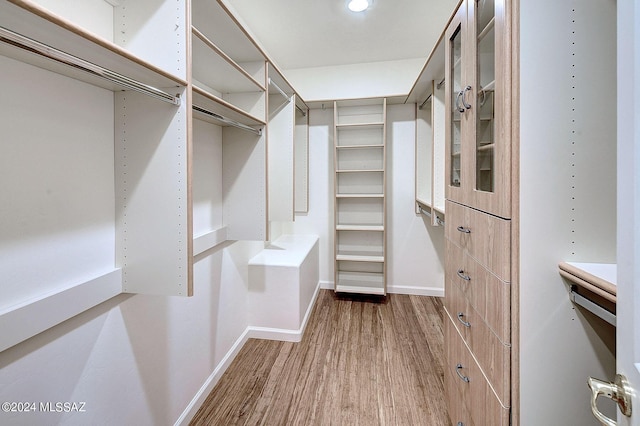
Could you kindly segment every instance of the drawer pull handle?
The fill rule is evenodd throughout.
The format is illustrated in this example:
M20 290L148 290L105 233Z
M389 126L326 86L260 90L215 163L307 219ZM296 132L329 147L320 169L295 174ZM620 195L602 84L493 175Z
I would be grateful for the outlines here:
M457 426L464 426L464 423L462 422L457 422Z
M457 271L457 275L461 278L466 281L470 281L471 279L469 275L464 274L464 270L461 269Z
M463 367L461 364L457 364L456 367L456 373L460 378L462 380L467 383L470 381L468 377L463 375L460 371Z
M460 232L468 234L472 232L471 231L469 228L461 226L458 226L457 229Z
M463 106L467 109L471 109L472 106L465 101L465 96L466 92L472 90L472 87L470 86L466 86L464 90L463 89L461 98Z
M468 328L472 326L471 325L470 322L464 321L463 318L465 316L463 312L459 312L457 315L458 320L466 327Z

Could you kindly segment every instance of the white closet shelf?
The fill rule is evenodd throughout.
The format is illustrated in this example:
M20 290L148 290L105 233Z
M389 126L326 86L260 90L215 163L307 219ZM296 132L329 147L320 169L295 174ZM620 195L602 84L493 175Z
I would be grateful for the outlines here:
M362 193L355 193L351 194L336 194L336 198L384 198L384 194Z
M481 91L488 92L494 91L495 89L495 80L493 80L487 84L483 87L481 87Z
M192 16L193 26L195 27L211 40L216 40L217 46L237 63L264 61L266 56L254 41L239 24L237 19L225 5L222 1L200 0L192 0Z
M562 262L558 265L560 274L569 281L598 295L611 302L616 303L617 297L617 287L616 283L617 265L613 264L589 263L567 262Z
M494 149L494 143L482 143L477 147L477 151L479 152L486 151L490 151Z
M193 105L196 105L230 119L251 127L262 127L266 125L266 122L250 114L230 103L194 85L192 93L192 101ZM218 124L217 121L211 121Z
M340 169L335 171L337 172L335 173L382 173L385 171L382 169Z
M384 282L384 277L382 273L353 272L343 271L338 271L335 292L354 293L360 293L378 295L385 295Z
M384 148L384 145L380 144L363 144L361 145L338 145L337 144L336 149L361 149L380 148Z
M336 256L336 260L341 261L367 262L384 263L384 256L380 254L381 255L370 254L366 253L352 252L342 252L340 250Z
M479 34L478 37L478 41L482 40L494 29L495 25L495 17L494 15L491 19L485 26Z
M366 128L375 129L381 129L385 126L383 122L362 122L358 123L339 123L335 125L338 131L342 130L357 129L368 129Z
M436 205L432 207L435 211L443 215L445 215L445 206L443 205Z
M201 33L197 29L193 28L192 49L193 74L195 78L210 87L221 93L242 93L263 92L267 91L265 85L258 81L241 67Z
M429 201L424 200L418 197L416 198L416 202L422 206L426 207L430 209L432 208L431 202Z
M51 13L39 5L27 0L12 0L0 2L0 26L21 35L96 65L150 86L158 88L183 87L188 84L185 80L147 62L127 50L80 27L69 21ZM112 90L122 90L121 87L68 66L58 64L5 43L0 43L0 54L92 84Z
M336 226L336 230L341 231L384 231L384 226L375 224L340 224Z

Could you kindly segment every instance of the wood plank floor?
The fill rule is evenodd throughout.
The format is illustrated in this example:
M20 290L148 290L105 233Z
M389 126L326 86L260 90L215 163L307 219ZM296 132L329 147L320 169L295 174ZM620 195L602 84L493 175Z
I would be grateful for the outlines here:
M249 339L196 414L190 425L412 425L449 426L443 387L443 311L441 299L423 296L389 295L385 300L359 297L337 297L333 291L321 290L302 341L295 343Z

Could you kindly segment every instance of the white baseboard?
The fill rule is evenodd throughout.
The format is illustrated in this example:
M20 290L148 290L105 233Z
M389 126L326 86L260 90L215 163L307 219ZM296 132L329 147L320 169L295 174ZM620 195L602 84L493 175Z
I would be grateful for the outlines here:
M188 425L195 415L200 407L249 338L253 338L291 342L300 342L319 293L321 286L319 282L315 290L302 322L300 329L296 330L292 330L249 326L236 341L221 361L215 368L213 372L207 379L175 423L174 426L179 426Z
M435 297L444 297L444 288L436 287L427 287L405 286L399 286L387 286L387 293L410 295L432 296Z
M321 289L334 290L335 286L334 282L332 281L320 281L320 287Z
M179 426L188 425L195 415L212 390L218 382L249 338L249 328L247 328L236 341L211 374L205 381L194 397L174 424L174 426Z

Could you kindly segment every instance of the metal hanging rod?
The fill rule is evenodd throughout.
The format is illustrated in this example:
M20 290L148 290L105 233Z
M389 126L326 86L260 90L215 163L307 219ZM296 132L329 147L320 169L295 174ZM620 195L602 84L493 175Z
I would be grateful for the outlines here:
M442 77L444 78L436 85L439 90L444 83L445 83L446 79L446 77Z
M174 96L156 88L142 83L120 74L69 54L2 27L0 27L0 41L30 52L102 78L119 85L169 103L175 105L180 105L180 97L177 95Z
M607 322L615 327L617 320L616 314L611 312L587 298L581 295L576 291L575 286L572 286L570 295L570 299L575 303L583 307L594 314Z
M298 109L305 118L307 114L305 110L304 110L300 107L297 105L295 105L296 109Z
M210 111L194 104L192 107L194 111L204 114L226 124L248 131L257 135L258 136L262 136L262 129L257 129L236 121L227 118L219 114Z
M268 84L276 89L287 101L288 103L290 100L290 96L285 92L270 78L268 80Z
M422 108L423 110L424 105L431 99L432 95L431 93L419 106L420 111Z
M424 209L420 206L418 208L420 212L421 213L426 216L429 217L431 217L432 213Z

